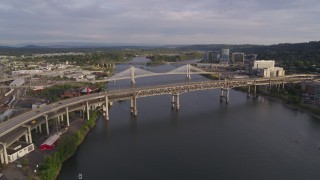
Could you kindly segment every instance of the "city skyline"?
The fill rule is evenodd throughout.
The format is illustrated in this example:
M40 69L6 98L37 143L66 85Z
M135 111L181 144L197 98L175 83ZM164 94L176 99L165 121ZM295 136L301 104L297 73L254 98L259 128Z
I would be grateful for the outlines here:
M59 0L44 1L36 0L24 1L20 0L16 1L6 0L0 3L0 44L39 43L72 42L122 43L147 44L218 44L222 43L231 44L264 44L293 43L319 40L320 34L320 23L318 19L320 15L320 2L315 0L290 0L279 1L271 0L267 1L251 0L240 1L232 0L225 1L219 0L203 0L199 1L183 0L160 1L150 0L139 0L135 1L121 0L116 2L97 0L92 1L80 0L69 0L65 1Z

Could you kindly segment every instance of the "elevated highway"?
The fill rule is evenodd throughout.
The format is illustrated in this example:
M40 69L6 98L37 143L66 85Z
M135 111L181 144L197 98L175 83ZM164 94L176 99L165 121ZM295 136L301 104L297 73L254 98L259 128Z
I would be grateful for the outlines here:
M229 89L236 87L249 87L254 86L255 90L256 86L267 85L275 85L279 86L289 83L299 83L305 80L312 80L317 76L311 75L292 75L288 76L271 78L252 78L240 79L218 80L212 80L196 82L188 82L155 86L141 87L133 87L125 89L109 91L86 95L60 101L35 110L30 111L10 119L0 124L0 144L6 144L6 147L24 135L29 134L30 141L32 141L30 130L44 123L46 124L47 133L49 133L48 120L65 115L67 119L67 124L69 127L69 112L80 110L86 111L87 117L88 119L90 106L102 106L105 118L109 120L108 104L113 101L130 99L131 101L130 105L131 113L136 116L137 114L137 108L136 99L142 97L155 96L167 94L172 95L172 107L178 110L180 105L179 102L179 95L186 92L220 88L222 89L220 97L226 98L228 102L229 96ZM35 125L30 122L36 119L40 120ZM0 152L1 154L4 148L0 146ZM227 90L227 95L223 94Z

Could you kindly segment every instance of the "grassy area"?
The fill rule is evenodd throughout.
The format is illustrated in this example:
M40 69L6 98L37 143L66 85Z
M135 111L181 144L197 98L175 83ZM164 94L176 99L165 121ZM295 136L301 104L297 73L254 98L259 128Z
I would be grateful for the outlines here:
M96 123L96 119L97 119L99 115L99 111L94 111L90 113L90 117L86 124L81 127L74 135L66 137L63 138L59 144L57 151L53 154L46 157L44 163L40 165L38 176L43 180L55 180L58 175L62 167L63 162L65 161L73 155L76 151L78 146L81 144L89 130L94 127Z

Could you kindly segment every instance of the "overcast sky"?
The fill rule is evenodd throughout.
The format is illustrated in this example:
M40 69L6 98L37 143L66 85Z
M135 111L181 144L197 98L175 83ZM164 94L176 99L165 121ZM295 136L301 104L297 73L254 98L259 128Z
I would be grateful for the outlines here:
M268 44L302 42L320 40L320 0L315 0L0 0L0 44L12 44L30 42L34 43L41 42L94 42L117 43L170 44L214 44L218 43L237 44Z

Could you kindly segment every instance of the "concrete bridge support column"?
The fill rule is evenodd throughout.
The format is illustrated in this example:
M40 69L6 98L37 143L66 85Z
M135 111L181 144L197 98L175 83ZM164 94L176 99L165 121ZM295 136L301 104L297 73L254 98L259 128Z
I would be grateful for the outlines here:
M46 129L47 135L49 135L49 130L48 117L47 115L43 116L45 117Z
M28 136L28 134L25 134L25 139L26 143L29 143Z
M32 138L31 131L31 127L29 126L27 126L28 130L29 139L29 143L32 143Z
M64 124L64 115L62 114L60 118L60 122L62 123L60 123L61 125Z
M87 100L86 105L87 115L87 119L88 121L90 117L89 110L89 104Z
M134 70L134 66L130 66L131 82L131 85L134 86L135 84L135 78L134 80L135 75Z
M42 133L42 128L41 123L38 127L39 129L39 133Z
M70 124L69 115L68 107L65 108L66 112L66 117L67 125L69 128Z
M7 148L6 143L4 143L0 142L0 143L3 147L3 153L2 153L4 157L3 160L4 158L4 164L8 164L9 163L8 159ZM1 159L2 161L2 158Z
M254 98L256 98L256 93L257 87L258 86L254 85Z
M25 134L25 138L27 143L32 143L31 128L31 126L27 125L23 125L23 127L27 128L27 134Z
M137 116L137 99L135 96L133 99L133 115L136 116Z
M284 89L285 85L284 81L282 84L282 89Z
M109 112L108 108L109 102L107 94L105 97L105 110L104 108L105 112L104 111L105 115L105 119L108 120L109 120Z
M130 111L132 115L134 111L134 101L132 97L130 100Z
M179 95L180 94L176 94L176 110L178 111L180 107L180 103L179 98L180 100Z
M175 95L173 93L172 98L171 106L173 110L175 106Z
M223 99L225 99L226 105L229 101L229 88L223 88L221 89L220 102L223 102Z
M57 118L57 124L60 125L60 115L58 115Z
M247 97L250 97L250 84L248 87Z
M0 154L1 164L4 164L4 153L2 153Z
M191 79L190 70L190 64L187 64L187 79Z

